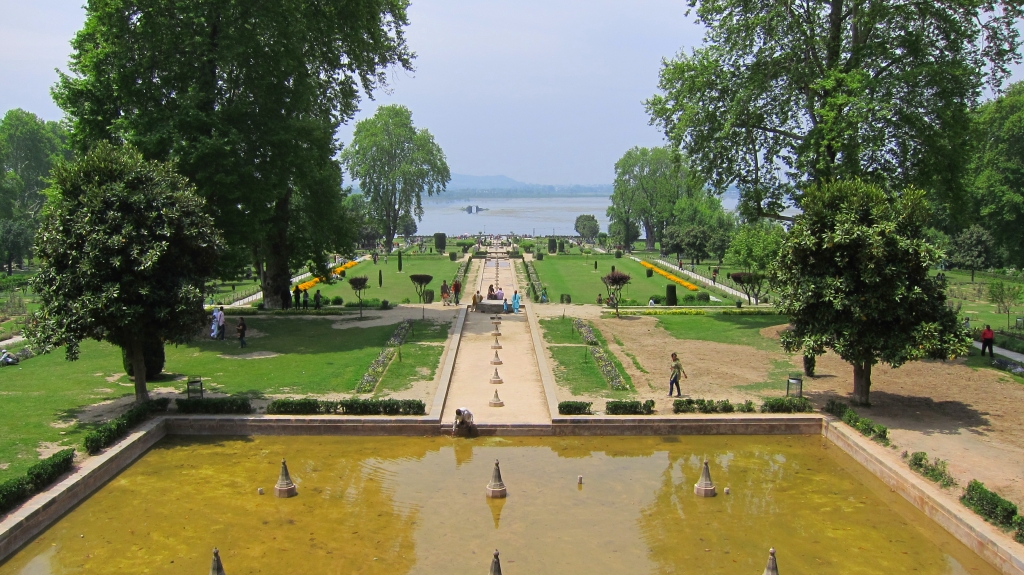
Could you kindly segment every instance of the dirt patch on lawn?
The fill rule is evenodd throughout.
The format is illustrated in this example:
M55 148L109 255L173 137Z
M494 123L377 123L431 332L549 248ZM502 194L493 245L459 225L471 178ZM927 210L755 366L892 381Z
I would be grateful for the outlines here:
M37 448L37 450L39 459L44 459L64 449L66 449L70 446L63 445L57 442L41 442Z
M789 328L789 324L781 324L776 326L771 326L763 328L759 331L760 336L763 337L774 340L779 340L781 332Z
M221 354L218 357L226 359L259 359L276 357L283 354L269 351L257 351L255 352L235 355Z

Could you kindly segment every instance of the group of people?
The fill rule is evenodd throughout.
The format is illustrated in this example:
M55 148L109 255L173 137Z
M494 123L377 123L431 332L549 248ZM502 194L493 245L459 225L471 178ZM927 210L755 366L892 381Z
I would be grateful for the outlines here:
M223 306L214 309L212 317L211 333L210 335L211 339L221 340L225 340L225 327L226 321ZM240 347L243 348L247 346L246 339L245 340L247 328L244 318L240 317L236 326L236 332L239 339Z
M518 290L514 290L510 303L500 286L496 287L492 284L488 286L486 298L488 300L502 301L503 313L513 313L518 314L522 301L522 297L518 292ZM470 311L477 311L478 304L485 300L478 290L473 296Z
M307 289L300 289L297 284L292 291L285 290L282 296L282 309L288 309L290 308L308 310L309 306L310 296ZM318 289L312 297L314 305L314 310L320 310L324 298Z
M443 280L440 290L443 306L455 305L459 305L462 288L461 282L456 278L449 287L447 280Z

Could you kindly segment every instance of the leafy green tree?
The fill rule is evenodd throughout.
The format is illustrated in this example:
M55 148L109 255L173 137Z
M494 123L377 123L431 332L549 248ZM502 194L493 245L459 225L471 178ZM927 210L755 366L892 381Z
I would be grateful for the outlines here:
M635 222L624 219L618 219L621 214L612 208L608 208L608 212L610 219L608 236L612 239L614 244L621 245L624 250L628 252L632 251L633 244L640 236L640 230Z
M0 219L0 259L0 264L5 265L8 277L13 274L13 265L15 261L19 261L27 255L32 245L32 238L34 231L33 220L22 214L19 218Z
M335 135L340 125L354 116L360 93L369 94L386 83L388 69L397 65L411 70L411 57L404 38L406 0L283 0L276 2L253 2L246 0L108 0L87 2L84 27L74 37L68 74L62 74L53 91L56 102L66 113L72 127L72 141L77 152L85 152L101 141L126 142L138 148L147 159L174 161L178 171L196 185L224 235L228 249L222 254L218 276L233 277L253 262L262 271L266 307L280 308L294 268L307 267L324 277L329 253L350 253L357 229L350 225L343 204L342 174Z
M619 309L622 289L631 282L631 276L620 271L613 271L601 278L606 288L607 294L609 298L613 298L616 315L619 318Z
M379 106L374 116L357 122L351 145L342 152L342 159L352 177L359 181L360 188L367 199L369 212L384 236L390 251L404 216L414 216L419 220L423 219L422 196L424 192L429 196L443 192L451 178L444 154L428 130L415 128L412 122L412 115L408 108L398 105Z
M989 301L997 306L997 313L1007 313L1007 328L1010 329L1010 320L1011 308L1024 302L1024 286L1018 284L999 281L989 282L988 289L988 293Z
M808 190L802 201L803 210L788 233L772 275L773 288L779 293L778 310L789 317L792 329L782 333L782 346L791 353L803 349L805 355L821 355L828 347L853 366L854 383L853 402L868 405L872 366L881 361L895 368L911 360L924 358L945 359L968 353L971 337L946 304L944 280L928 273L942 254L926 241L925 230L932 211L923 192L913 189L889 195L875 186L857 181L831 183Z
M799 192L813 184L835 180L866 179L896 191L911 183L928 190L947 215L959 213L970 140L970 110L980 97L984 83L997 86L1010 74L1009 65L1019 60L1019 30L1015 27L1024 10L1018 0L933 0L925 2L894 0L821 0L708 1L687 0L706 32L701 46L689 53L683 52L664 63L659 82L661 93L646 101L653 122L663 128L670 142L686 154L690 163L719 192L734 184L741 194L740 213L749 219L765 216L779 217L788 204L803 205Z
M65 156L67 134L59 122L47 122L32 113L19 109L11 109L0 120L0 218L13 217L20 214L34 219L45 200L42 190L46 187L45 179L49 174L54 162Z
M742 267L744 271L740 274L733 274L733 278L748 297L748 303L758 303L766 291L769 271L778 258L785 239L785 232L781 225L762 220L762 221L740 226L730 244L728 253L730 260Z
M581 236L585 242L593 242L600 231L600 226L595 216L591 214L582 214L576 217L574 228L577 233Z
M348 282L351 288L355 293L358 299L360 318L362 318L362 295L369 286L369 281L367 276L358 276L356 277L348 278Z
M412 241L412 237L418 232L418 226L416 220L411 214L406 213L401 216L399 224L399 230L401 234L405 239L406 243L410 243Z
M40 309L34 313L27 329L32 345L46 352L56 346L65 346L67 360L78 359L80 341L89 338L118 345L132 361L137 401L148 400L144 352L151 342L186 343L197 335L206 321L202 290L213 275L221 240L204 203L190 184L167 164L147 161L136 150L100 143L75 163L59 163L53 170L53 182L35 241L41 268L32 283L40 301Z
M682 162L674 158L671 150L661 147L654 148L634 147L627 151L615 164L616 176L608 214L613 220L633 225L644 230L646 250L653 250L669 221L676 201L686 193L700 188L687 178L688 172Z
M723 243L727 243L723 236L728 237L732 228L732 218L723 208L720 199L704 190L699 190L685 195L676 202L672 214L672 218L663 238L664 243L674 251L684 253L694 264L699 264L701 260L712 254L711 247L715 248L715 254L720 254Z
M990 233L980 225L972 225L955 237L951 243L950 262L955 266L962 269L969 269L971 273L971 282L974 282L976 270L985 268L993 262L993 245L994 241Z
M981 106L976 115L976 151L971 167L971 187L980 219L991 232L1000 250L1005 252L1009 264L1019 268L1024 267L1024 244L1021 240L1021 231L1024 227L1024 82L1018 82L1009 86L1005 93Z

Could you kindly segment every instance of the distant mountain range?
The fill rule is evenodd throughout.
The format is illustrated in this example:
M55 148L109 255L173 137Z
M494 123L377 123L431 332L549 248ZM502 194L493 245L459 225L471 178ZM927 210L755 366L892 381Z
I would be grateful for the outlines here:
M503 175L487 176L477 176L453 173L444 196L449 198L466 197L476 197L492 195L500 195L504 197L525 197L549 195L609 196L612 192L612 185L549 185L531 184L518 181Z

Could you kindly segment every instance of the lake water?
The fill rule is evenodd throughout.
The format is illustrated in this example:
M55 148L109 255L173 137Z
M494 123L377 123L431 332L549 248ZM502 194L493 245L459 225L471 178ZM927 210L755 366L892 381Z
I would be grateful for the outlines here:
M610 202L609 196L594 196L507 198L485 196L474 198L444 199L430 199L424 201L424 216L418 227L418 234L430 234L438 232L454 235L483 233L494 234L505 234L512 232L522 235L576 235L574 228L576 216L589 213L596 217L603 231L607 231L608 219L605 214ZM469 205L478 206L484 211L471 214L465 210Z

